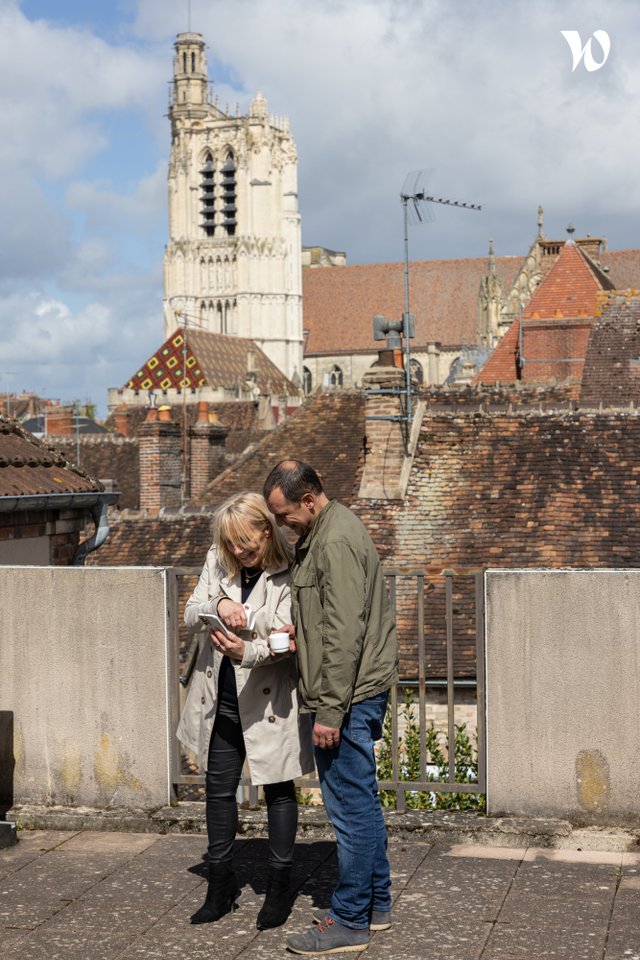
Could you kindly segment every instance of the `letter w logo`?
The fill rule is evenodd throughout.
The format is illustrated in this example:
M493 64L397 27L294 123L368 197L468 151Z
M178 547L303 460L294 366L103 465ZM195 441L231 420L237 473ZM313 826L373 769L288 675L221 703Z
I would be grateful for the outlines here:
M603 30L596 30L583 47L579 32L574 30L562 30L561 33L569 45L573 59L572 73L583 58L586 71L592 72L601 68L607 61L611 45L608 33ZM596 40L602 49L603 59L598 63L594 58L592 52L592 39Z

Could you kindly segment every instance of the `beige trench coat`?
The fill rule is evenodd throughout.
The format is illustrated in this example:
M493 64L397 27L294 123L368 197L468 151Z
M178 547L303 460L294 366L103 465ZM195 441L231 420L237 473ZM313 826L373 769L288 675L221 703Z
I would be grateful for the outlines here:
M298 714L297 684L298 680L295 655L287 653L271 657L267 636L291 621L289 574L287 566L277 569L266 569L254 588L248 600L255 614L255 630L238 632L246 642L242 663L231 660L235 670L238 701L251 783L255 785L285 781L312 772L314 768L309 718ZM190 689L177 731L179 740L197 755L202 771L206 770L210 739L217 708L217 684L222 655L212 647L207 633L192 677ZM209 551L198 583L185 608L185 623L193 630L203 626L198 616L202 613L215 613L218 602L223 596L241 603L240 573L230 580L218 563L216 550L213 546Z

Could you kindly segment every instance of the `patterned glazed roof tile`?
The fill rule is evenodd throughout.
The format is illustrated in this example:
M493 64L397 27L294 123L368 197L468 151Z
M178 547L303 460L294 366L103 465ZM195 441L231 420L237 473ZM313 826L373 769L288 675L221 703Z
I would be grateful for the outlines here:
M296 395L299 391L279 370L253 340L199 330L185 330L181 328L174 332L128 382L125 387L136 390L161 390L206 387L233 390L246 381L249 362L252 362L257 385L261 393L272 393Z

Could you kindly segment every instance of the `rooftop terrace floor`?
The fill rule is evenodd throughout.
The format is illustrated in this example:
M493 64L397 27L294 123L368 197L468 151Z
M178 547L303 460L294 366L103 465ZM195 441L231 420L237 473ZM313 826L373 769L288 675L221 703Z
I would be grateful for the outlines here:
M336 876L335 844L326 840L299 842L294 875L298 895L286 926L258 933L254 923L266 886L266 842L261 839L238 840L236 866L242 886L238 910L215 924L190 926L189 915L201 904L206 886L202 874L203 837L175 834L35 831L19 833L19 844L0 852L0 940L4 960L205 960L266 960L287 955L285 937L310 925L312 909L326 905ZM558 960L640 960L640 853L512 848L391 840L389 848L393 874L394 909L392 930L372 934L366 955L373 960L500 960L510 958L552 958Z

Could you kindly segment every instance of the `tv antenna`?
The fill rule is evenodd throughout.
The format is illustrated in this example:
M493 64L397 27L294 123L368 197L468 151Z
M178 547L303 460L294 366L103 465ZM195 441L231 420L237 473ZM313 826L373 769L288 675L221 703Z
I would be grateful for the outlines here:
M401 198L403 209L404 273L405 307L403 318L403 333L405 349L406 393L406 418L409 423L412 417L411 406L410 332L411 320L409 298L409 263L408 226L409 222L416 225L434 219L430 204L441 204L479 212L482 208L480 204L470 203L434 195L427 191L427 182L433 171L424 169L407 173L401 191Z

